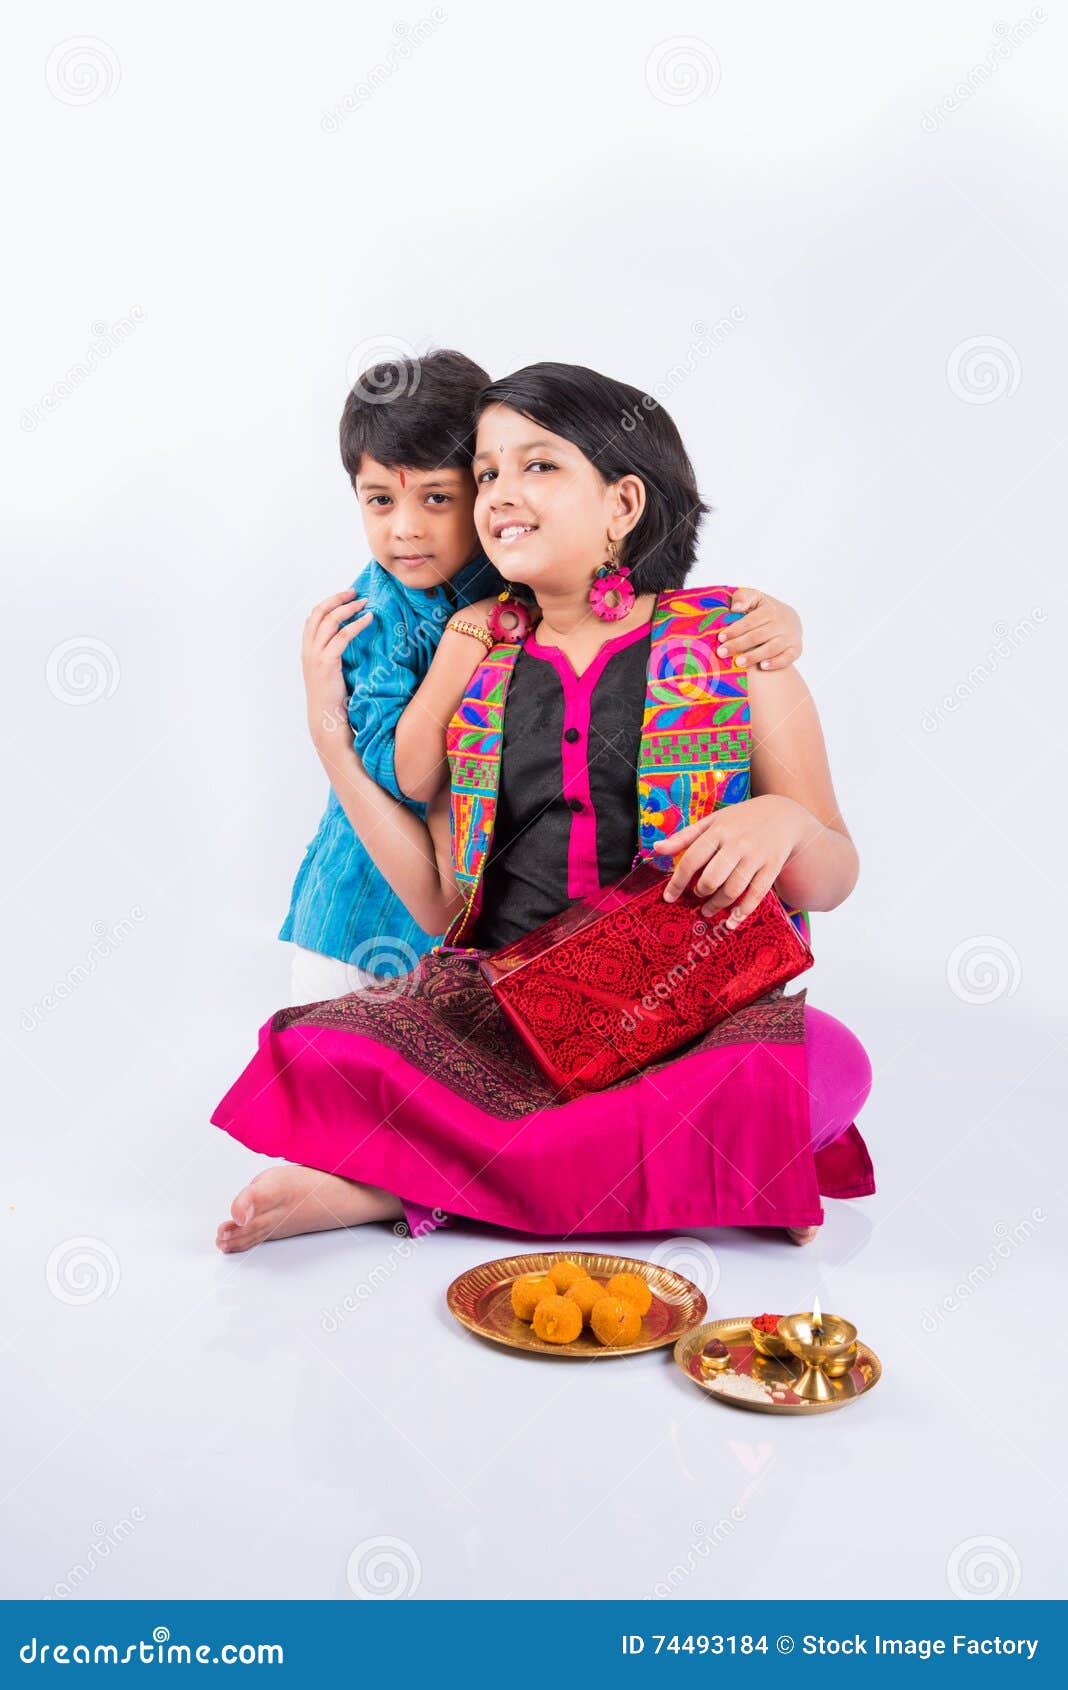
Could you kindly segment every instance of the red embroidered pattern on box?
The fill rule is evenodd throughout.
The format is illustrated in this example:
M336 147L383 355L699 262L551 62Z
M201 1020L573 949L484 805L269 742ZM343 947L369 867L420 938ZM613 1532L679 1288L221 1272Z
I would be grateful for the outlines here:
M577 1096L609 1085L678 1049L812 966L812 955L776 895L770 892L736 929L726 928L726 910L715 920L701 916L702 897L686 892L674 903L665 902L662 870L642 864L616 886L576 905L482 962L482 970L506 1016L551 1084L564 1096Z

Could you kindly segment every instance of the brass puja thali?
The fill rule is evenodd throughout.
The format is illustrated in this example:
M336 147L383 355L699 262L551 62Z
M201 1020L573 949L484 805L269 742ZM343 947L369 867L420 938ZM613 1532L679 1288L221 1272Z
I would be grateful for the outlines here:
M750 1317L715 1320L685 1333L675 1345L674 1358L678 1366L701 1389L720 1401L758 1412L807 1416L836 1410L866 1394L878 1383L882 1373L881 1361L868 1345L859 1339L845 1357L840 1375L821 1381L819 1400L805 1400L794 1387L805 1387L806 1364L781 1344L773 1346L777 1353L762 1353L755 1344ZM728 1354L717 1356L711 1364L702 1354L711 1340L718 1340Z
M558 1357L598 1358L627 1356L676 1343L707 1314L707 1300L698 1287L674 1271L657 1263L609 1254L575 1251L555 1251L513 1256L484 1263L461 1274L447 1289L447 1306L459 1322L478 1335L514 1349ZM603 1285L617 1274L635 1275L646 1282L652 1299L642 1318L637 1339L626 1344L602 1344L586 1326L571 1343L546 1342L537 1336L532 1326L514 1313L510 1296L515 1279L548 1274L550 1269L565 1262L572 1263Z

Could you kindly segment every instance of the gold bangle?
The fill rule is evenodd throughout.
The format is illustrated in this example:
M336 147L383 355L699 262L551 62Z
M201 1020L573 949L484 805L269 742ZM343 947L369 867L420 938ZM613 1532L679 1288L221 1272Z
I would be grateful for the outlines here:
M487 650L492 650L496 642L486 629L474 623L461 620L452 620L445 626L449 629L475 638L481 642Z

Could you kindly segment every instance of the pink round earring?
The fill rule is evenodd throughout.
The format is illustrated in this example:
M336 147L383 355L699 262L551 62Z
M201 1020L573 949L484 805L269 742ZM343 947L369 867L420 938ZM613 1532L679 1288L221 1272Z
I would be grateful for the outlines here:
M588 597L595 614L602 620L613 621L621 619L627 615L637 599L629 579L630 569L618 561L618 548L615 541L609 536L608 542L609 560L597 570Z
M529 608L515 596L511 588L506 587L488 613L487 620L489 630L495 639L503 643L523 642L531 631L533 619Z

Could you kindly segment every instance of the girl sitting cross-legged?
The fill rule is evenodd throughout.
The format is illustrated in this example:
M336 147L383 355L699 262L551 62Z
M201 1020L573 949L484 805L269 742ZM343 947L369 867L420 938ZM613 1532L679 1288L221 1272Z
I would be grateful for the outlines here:
M217 1236L220 1249L237 1252L270 1238L403 1216L419 1232L451 1215L553 1238L730 1226L779 1226L804 1243L824 1219L820 1196L855 1197L874 1191L871 1162L854 1120L870 1089L869 1060L852 1032L797 993L771 993L673 1055L602 1091L560 1102L497 1007L477 960L626 874L637 854L663 866L666 899L693 884L708 913L739 924L773 886L803 928L806 909L832 910L850 895L858 857L836 803L816 706L796 669L743 668L721 642L730 617L731 587L686 588L702 506L678 431L662 408L631 387L580 367L542 363L489 386L478 401L476 526L485 552L512 588L506 604L480 603L455 614L396 734L398 786L427 805L426 822L369 780L355 751L324 730L317 745L339 800L370 855L424 931L447 936L410 974L327 1002L279 1011L261 1031L259 1049L212 1119L253 1150L284 1159L241 1190ZM304 668L313 730L346 704L341 665L349 608L330 603L308 624Z

